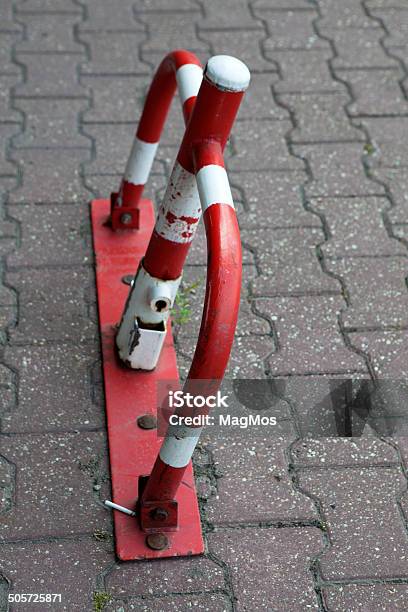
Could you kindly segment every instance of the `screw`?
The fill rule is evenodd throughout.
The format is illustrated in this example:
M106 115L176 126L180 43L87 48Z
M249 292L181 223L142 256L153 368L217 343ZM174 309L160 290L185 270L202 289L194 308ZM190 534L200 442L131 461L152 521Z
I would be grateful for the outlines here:
M169 543L168 539L166 535L162 533L151 533L146 538L146 545L153 550L163 550L167 548Z
M128 275L123 276L121 280L123 283L131 286L133 285L134 277L132 274L128 274Z
M166 509L159 507L153 509L150 513L152 520L157 521L163 522L164 521L168 518L168 513Z
M157 418L152 414L146 414L142 415L137 418L137 423L140 428L147 430L155 429L157 426Z
M132 215L129 213L123 213L120 218L121 223L125 225L129 225L132 221Z

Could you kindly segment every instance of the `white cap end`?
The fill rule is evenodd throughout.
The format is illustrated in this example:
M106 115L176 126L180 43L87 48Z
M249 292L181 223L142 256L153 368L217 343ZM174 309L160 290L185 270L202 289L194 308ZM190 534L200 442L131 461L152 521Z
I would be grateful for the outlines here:
M238 92L247 90L250 80L250 73L248 67L241 61L234 57L226 55L217 55L208 60L204 73L207 78L219 88L224 90Z

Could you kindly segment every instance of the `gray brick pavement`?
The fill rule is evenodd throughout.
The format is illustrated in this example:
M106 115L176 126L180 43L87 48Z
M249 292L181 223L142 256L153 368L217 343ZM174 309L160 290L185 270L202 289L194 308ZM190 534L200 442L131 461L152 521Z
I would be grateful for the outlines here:
M92 195L106 197L118 183L153 69L171 46L195 50L204 62L209 53L232 53L248 63L254 77L226 154L244 242L244 286L239 326L227 376L257 378L298 375L319 381L326 375L401 378L407 374L406 291L408 230L406 189L408 92L407 9L403 0L266 0L199 3L194 0L124 0L119 7L105 0L8 0L3 2L0 29L0 280L0 506L2 539L0 557L0 610L9 591L62 590L64 610L93 610L93 592L110 594L106 610L286 610L405 610L408 573L406 562L406 441L369 438L300 440L315 391L305 398L289 386L292 404L282 405L280 437L226 443L204 439L195 461L207 552L202 558L121 565L113 557L111 519L99 502L109 491L99 348L96 325L93 261L87 203ZM182 132L181 114L174 104L147 192L157 200L162 194ZM181 376L189 369L200 317L175 327ZM205 240L201 231L188 260L185 285L205 275ZM191 296L192 308L201 305L204 283ZM322 436L331 432L326 411L321 413Z

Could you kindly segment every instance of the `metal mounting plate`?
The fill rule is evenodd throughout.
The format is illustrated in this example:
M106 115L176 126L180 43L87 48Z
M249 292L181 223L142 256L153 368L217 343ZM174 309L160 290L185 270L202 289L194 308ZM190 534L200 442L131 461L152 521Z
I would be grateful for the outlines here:
M132 370L122 365L117 356L114 344L115 326L119 321L130 287L122 282L122 277L134 273L146 250L154 224L155 216L152 201L142 200L140 207L140 229L113 232L107 224L110 212L110 200L94 200L91 204L91 215L96 268L97 290L102 351L106 408L113 501L130 509L135 509L139 476L149 474L162 442L155 430L140 429L137 424L137 417L147 413L156 414L157 394L157 381L179 378L170 323L161 356L157 368L150 372ZM204 549L199 512L191 463L176 497L179 509L179 523L177 531L166 532L170 546L164 550L151 550L145 543L146 533L141 531L136 518L114 511L114 518L116 555L122 560L129 560L202 554Z

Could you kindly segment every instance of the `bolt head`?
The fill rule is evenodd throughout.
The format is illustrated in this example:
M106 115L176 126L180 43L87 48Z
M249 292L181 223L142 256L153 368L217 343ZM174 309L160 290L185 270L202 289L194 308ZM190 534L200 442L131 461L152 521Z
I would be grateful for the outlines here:
M166 509L164 508L158 507L153 509L150 513L151 518L155 521L161 522L165 521L168 517L168 513Z
M137 423L140 428L147 430L155 429L157 426L157 419L155 415L151 414L144 414L146 415L139 416L137 420Z
M123 213L120 218L121 223L125 225L129 225L132 221L132 215L129 213Z
M134 275L130 274L123 276L121 280L124 284L132 286L133 284L134 279Z
M163 550L169 547L169 541L166 535L162 533L151 533L146 538L146 545L153 550Z

